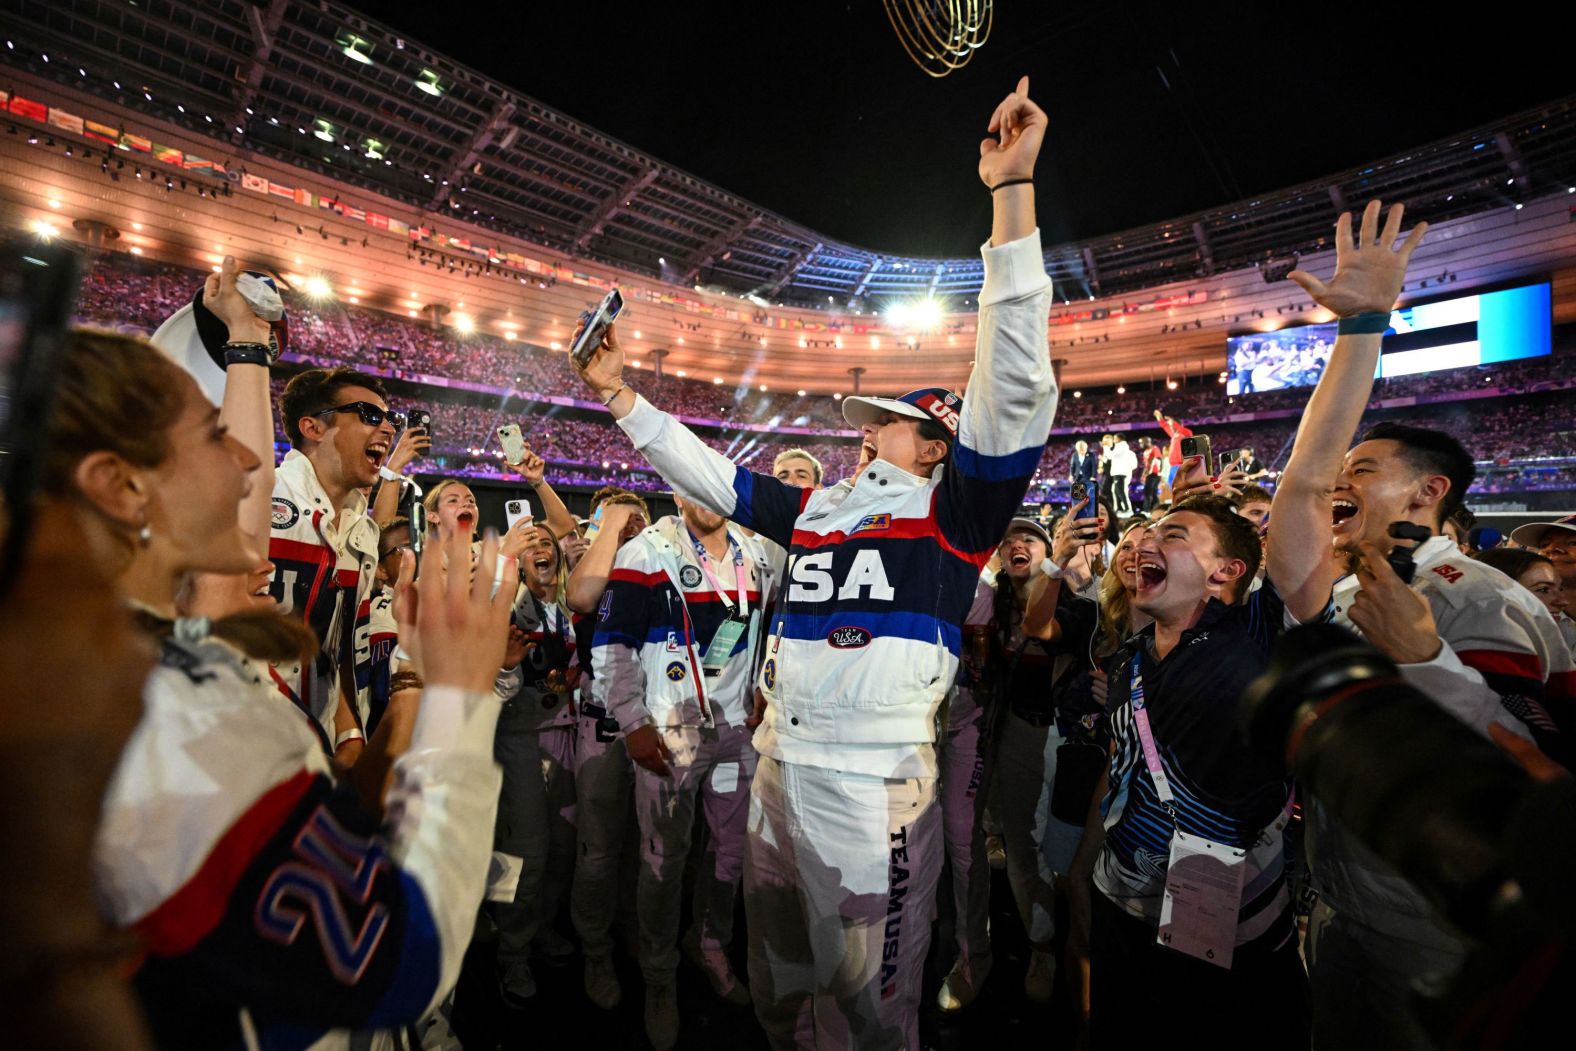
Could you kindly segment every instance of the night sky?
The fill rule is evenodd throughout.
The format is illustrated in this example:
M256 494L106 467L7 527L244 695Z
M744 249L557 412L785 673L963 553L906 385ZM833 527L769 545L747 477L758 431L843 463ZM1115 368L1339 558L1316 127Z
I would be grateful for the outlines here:
M1385 4L1072 6L1027 0L999 0L993 35L968 66L939 81L921 74L900 48L879 1L745 0L625 6L584 0L558 4L432 4L366 4L363 9L396 29L642 150L836 239L878 250L919 255L970 255L989 230L988 197L974 172L978 141L994 105L1024 72L1052 123L1037 175L1042 226L1049 241L1075 239L1169 218L1325 175L1436 139L1576 90L1567 34L1513 6L1497 24L1491 8L1474 8L1472 19L1442 15L1446 5L1409 5L1376 19Z

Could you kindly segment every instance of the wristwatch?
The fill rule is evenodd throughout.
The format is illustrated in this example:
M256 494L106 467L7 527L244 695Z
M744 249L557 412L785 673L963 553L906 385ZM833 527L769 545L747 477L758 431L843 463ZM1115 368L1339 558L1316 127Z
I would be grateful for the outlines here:
M252 341L229 341L223 345L224 361L226 368L232 365L245 364L270 366L277 360L279 353L276 342L271 341L267 343Z

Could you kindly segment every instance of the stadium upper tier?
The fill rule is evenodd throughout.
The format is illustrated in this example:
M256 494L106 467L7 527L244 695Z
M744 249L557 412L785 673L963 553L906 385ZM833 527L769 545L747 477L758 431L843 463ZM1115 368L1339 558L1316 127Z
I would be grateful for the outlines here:
M447 218L519 237L560 252L683 285L708 285L782 304L878 310L888 298L938 297L965 306L981 283L980 259L914 259L836 242L584 125L350 9L326 0L166 0L144 5L112 0L3 0L10 14L2 60L214 139L213 151L268 156ZM1324 247L1336 212L1372 197L1406 201L1413 217L1434 222L1534 200L1576 181L1576 99L1568 98L1343 173L1166 222L1046 249L1046 264L1065 301L1112 296L1274 262Z

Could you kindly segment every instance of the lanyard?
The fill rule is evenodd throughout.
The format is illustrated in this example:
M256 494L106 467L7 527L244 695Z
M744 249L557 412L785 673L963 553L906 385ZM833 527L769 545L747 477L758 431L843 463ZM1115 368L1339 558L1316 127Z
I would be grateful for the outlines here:
M1158 799L1175 821L1176 816L1174 798L1155 743L1146 708L1141 669L1141 651L1134 655L1131 667L1131 679L1130 694L1134 719L1146 765L1150 773ZM1282 828L1294 810L1296 795L1294 791L1288 795L1276 826Z
M690 532L689 534L694 545L701 569L723 603L730 617L746 621L749 616L749 609L747 591L747 576L744 569L744 560L741 548L731 535L728 539L735 569L738 610L735 614L735 602L729 598L722 584L711 568L710 558L701 542Z
M1146 708L1141 669L1141 653L1135 653L1132 661L1130 693L1134 719L1146 764L1154 784L1157 796L1164 807L1175 818L1174 798L1155 743Z

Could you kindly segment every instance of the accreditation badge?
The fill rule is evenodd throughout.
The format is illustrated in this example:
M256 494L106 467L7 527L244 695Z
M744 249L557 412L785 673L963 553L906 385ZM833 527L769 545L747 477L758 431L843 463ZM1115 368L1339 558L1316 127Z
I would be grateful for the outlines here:
M1246 871L1244 850L1210 842L1177 830L1173 836L1157 938L1159 944L1223 968L1231 969Z
M736 644L747 626L747 622L731 617L720 624L709 645L703 658L704 669L715 671L724 667L732 655Z

